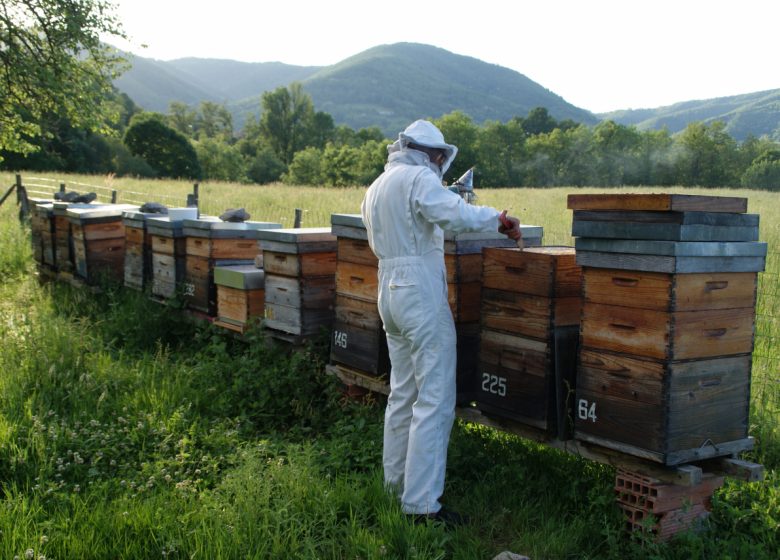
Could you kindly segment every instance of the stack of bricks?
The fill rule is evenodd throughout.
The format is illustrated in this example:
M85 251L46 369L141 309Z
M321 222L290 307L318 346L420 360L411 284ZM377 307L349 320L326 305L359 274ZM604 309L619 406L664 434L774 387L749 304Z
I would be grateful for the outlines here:
M625 517L627 531L643 531L651 534L661 541L667 540L680 532L700 529L711 508L711 499L714 492L724 484L724 477L711 474L704 474L700 483L690 486L684 486L665 483L657 479L621 469L617 470L615 485L616 500Z
M583 267L583 305L576 387L575 438L670 466L749 450L754 444L748 434L751 364L754 331L757 275L764 267L767 244L758 242L758 215L746 214L746 198L659 194L569 195L568 207L574 210L573 229L578 264Z

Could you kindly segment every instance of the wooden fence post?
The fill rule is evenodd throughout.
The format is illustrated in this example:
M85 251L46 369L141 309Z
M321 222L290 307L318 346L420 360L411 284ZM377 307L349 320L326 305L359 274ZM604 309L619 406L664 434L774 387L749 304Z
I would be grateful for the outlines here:
M19 215L20 222L29 219L30 209L29 202L26 190L22 183L22 178L20 174L16 174L16 184L15 184L17 195L17 204L20 206Z
M66 191L66 186L64 182L59 184L59 192L61 193L65 193Z
M112 190L111 195L111 203L114 204L116 203L117 199L117 192L116 190Z
M302 209L296 207L295 212L294 224L293 228L299 228L301 227L302 215Z

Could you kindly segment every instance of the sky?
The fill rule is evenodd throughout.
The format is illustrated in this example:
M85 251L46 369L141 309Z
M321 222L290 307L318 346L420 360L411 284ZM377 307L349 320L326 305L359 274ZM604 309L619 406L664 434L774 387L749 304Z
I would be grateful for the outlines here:
M690 100L699 100L780 88L780 32L780 1L776 0L487 0L423 2L378 2L367 0L219 0L213 3L196 0L111 0L130 42L108 39L111 44L143 57L165 60L187 57L231 59L248 62L277 62L305 66L329 66L377 45L405 42L423 43L515 70L577 106L598 113L621 109L653 108Z

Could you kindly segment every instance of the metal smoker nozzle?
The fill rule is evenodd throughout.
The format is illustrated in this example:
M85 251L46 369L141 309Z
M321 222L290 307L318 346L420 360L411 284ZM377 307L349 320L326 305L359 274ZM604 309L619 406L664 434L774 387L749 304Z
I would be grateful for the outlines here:
M473 203L477 197L473 190L474 189L473 182L473 167L466 171L463 175L454 182L450 188L452 190L461 196L469 204Z

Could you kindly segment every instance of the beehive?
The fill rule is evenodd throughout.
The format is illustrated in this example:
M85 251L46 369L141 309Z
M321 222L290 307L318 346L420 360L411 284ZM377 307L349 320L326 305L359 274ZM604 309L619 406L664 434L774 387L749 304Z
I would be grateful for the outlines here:
M122 282L124 277L124 264L125 234L122 213L127 210L137 209L136 205L127 205L111 204L98 206L82 205L72 205L65 211L70 224L75 272L80 279L91 285L97 284L104 280Z
M242 333L249 327L252 321L262 319L264 314L265 292L265 272L261 269L252 264L242 265L214 266L214 281L217 292L217 319L214 324Z
M152 261L152 246L151 235L147 230L147 218L161 217L161 214L151 213L145 213L138 211L125 211L122 216L123 223L125 227L125 251L124 274L124 285L129 288L141 291L151 285L153 268Z
M52 272L55 268L55 241L54 218L54 207L52 202L40 202L34 205L31 220L31 233L33 248L33 255L36 262L40 268L44 268Z
M757 273L763 269L767 245L758 242L758 215L746 214L746 198L670 195L584 195L569 197L569 208L574 210L573 234L583 236L576 239L577 263L583 266L584 296L577 375L575 437L668 465L745 450L753 446L748 434L751 359L754 331Z
M378 287L378 260L369 247L366 230L360 215L333 214L331 218L332 232L337 238L337 247L335 318L332 332L330 357L332 362L342 364L375 377L387 377L391 371L386 339L377 307Z
M217 290L214 281L214 266L253 265L261 250L258 244L258 234L260 230L281 228L281 224L269 222L226 222L214 217L204 216L195 220L183 219L183 232L185 239L185 279L182 285L184 298L190 308L215 316L217 308L216 294Z
M378 296L378 261L368 244L366 231L361 216L356 214L333 214L331 220L333 233L338 237L338 258L336 274L336 316L331 343L331 360L375 377L389 376L390 368L386 339L376 305ZM444 246L448 302L455 321L457 338L457 365L458 403L464 403L472 400L474 375L478 365L480 302L482 263L482 250L486 247L516 247L515 242L498 233L468 233L456 234L444 232ZM542 227L529 225L522 228L524 237L529 244L540 245L543 233Z
M480 363L475 382L477 407L488 413L517 420L562 436L568 434L570 393L574 383L574 360L581 307L581 268L576 265L574 248L569 247L537 247L525 249L488 249L484 250Z
M295 337L307 337L331 328L333 320L335 289L336 240L328 228L297 228L287 229L264 230L259 233L259 242L262 249L265 274L265 324L267 329Z
M183 220L172 220L168 216L152 217L146 219L147 234L150 238L152 254L152 296L163 301L173 299L177 294L180 284L184 281L185 267L185 254L186 242L183 232Z

